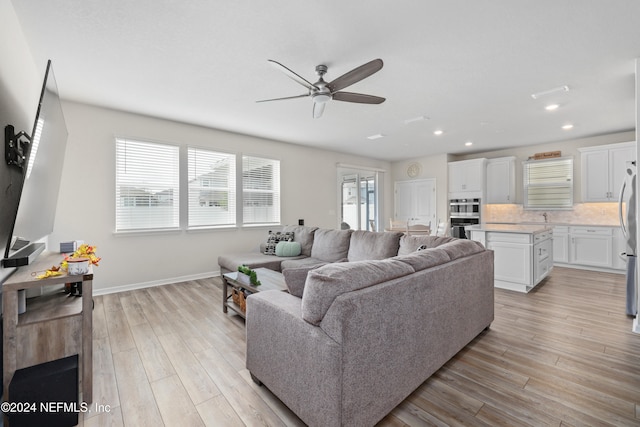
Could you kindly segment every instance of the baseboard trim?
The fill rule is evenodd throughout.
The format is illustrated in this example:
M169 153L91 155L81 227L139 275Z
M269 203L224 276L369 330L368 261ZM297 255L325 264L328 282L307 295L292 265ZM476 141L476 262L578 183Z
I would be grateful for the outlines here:
M220 270L214 271L170 278L153 281L125 285L98 289L93 288L93 295L96 296L122 292L146 288L160 286L182 282L193 280L198 280L218 276L220 275Z
M620 274L622 275L626 274L626 270L615 269L611 268L600 267L580 265L576 264L570 264L566 263L554 262L554 266L560 267L577 269L594 271L608 273Z

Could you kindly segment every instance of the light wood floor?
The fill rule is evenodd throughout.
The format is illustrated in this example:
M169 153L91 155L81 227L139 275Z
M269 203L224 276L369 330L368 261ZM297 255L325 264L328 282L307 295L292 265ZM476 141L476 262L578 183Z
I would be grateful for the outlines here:
M455 425L562 426L609 425L640 425L640 336L630 332L632 320L624 314L624 276L562 268L555 268L550 278L528 295L496 289L496 318L490 329L484 332L428 380L379 424L385 426ZM244 321L236 315L222 314L220 279L209 279L96 297L94 315L94 404L102 405L81 417L81 426L206 426L303 425L267 388L254 386L244 366L245 347Z

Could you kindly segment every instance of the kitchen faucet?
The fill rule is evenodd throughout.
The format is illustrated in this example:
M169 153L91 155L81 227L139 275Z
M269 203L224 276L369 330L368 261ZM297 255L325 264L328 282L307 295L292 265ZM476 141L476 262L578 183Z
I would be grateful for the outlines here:
M548 221L548 214L545 212L541 214L544 218L544 222L547 223Z

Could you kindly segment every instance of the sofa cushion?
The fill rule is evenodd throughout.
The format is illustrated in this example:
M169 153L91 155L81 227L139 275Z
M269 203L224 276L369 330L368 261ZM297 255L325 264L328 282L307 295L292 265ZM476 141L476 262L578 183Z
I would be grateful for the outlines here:
M311 251L311 257L327 262L335 262L347 258L352 230L341 230L319 229L315 231L313 245Z
M310 257L297 257L293 259L289 258L282 260L281 265L281 270L283 271L289 268L297 268L304 267L317 266L327 264L327 262L316 258ZM347 261L344 259L340 261Z
M451 259L449 255L445 250L438 248L427 248L427 249L415 251L406 255L399 255L393 258L392 259L407 263L413 267L415 271L419 271L449 262Z
M318 227L285 225L282 230L284 232L293 232L294 236L293 241L300 243L301 247L301 255L307 256L311 256L311 251L314 239L314 234Z
M276 247L279 242L289 242L294 240L294 232L269 231L264 253L268 255L276 255Z
M424 245L428 248L434 248L455 239L451 237L435 236L403 235L400 239L397 255L405 255L416 251L420 246Z
M302 298L302 315L304 320L314 325L318 325L335 299L342 294L361 289L416 272L409 264L397 260L387 259L386 260L364 261L358 261L342 263L331 263L309 271L307 277Z
M454 239L451 241L446 243L439 246L438 248L446 251L449 255L452 260L468 256L485 250L484 246L480 243L476 241L465 239Z
M275 255L279 257L295 257L301 255L301 246L299 242L287 241L282 241L277 243L275 250Z
M404 234L400 232L373 232L361 230L357 230L352 232L350 239L347 261L376 260L389 258L394 256L398 253L400 237Z
M309 272L327 264L325 263L320 263L322 264L308 265L300 267L283 269L282 273L284 277L286 285L290 294L302 298L307 277Z

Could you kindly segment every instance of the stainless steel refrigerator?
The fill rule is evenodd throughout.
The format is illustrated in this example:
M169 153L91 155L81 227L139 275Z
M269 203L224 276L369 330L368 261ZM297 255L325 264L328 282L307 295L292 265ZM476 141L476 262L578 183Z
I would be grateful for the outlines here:
M626 257L627 262L626 281L626 313L634 317L638 311L638 289L636 268L637 252L636 187L636 174L637 170L635 161L631 161L626 163L625 172L625 179L620 191L619 200L619 214L622 232L626 240L626 253L620 255Z

